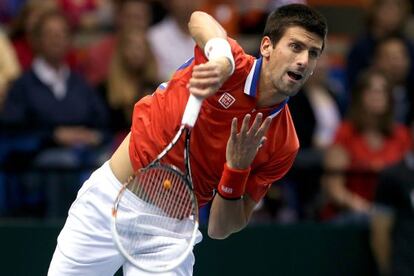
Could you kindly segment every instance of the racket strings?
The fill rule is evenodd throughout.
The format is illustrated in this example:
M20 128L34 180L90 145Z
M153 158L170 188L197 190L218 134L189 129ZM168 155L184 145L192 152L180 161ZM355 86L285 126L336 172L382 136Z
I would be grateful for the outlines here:
M137 196L144 201L149 203L154 207L153 211L162 216L166 216L168 217L182 219L191 215L192 209L192 201L185 181L181 175L169 170L160 168L161 169L153 169L138 176L130 190Z
M120 242L126 253L134 259L139 266L144 267L164 266L176 260L179 256L183 256L188 249L194 234L194 230L196 223L197 205L193 194L189 188L187 181L181 173L177 172L166 166L160 164L160 166L147 169L139 173L127 186L129 192L133 197L138 197L139 200L126 202L124 194L120 199L120 208L128 204L128 209L139 210L133 215L128 212L119 212L115 221L115 226Z

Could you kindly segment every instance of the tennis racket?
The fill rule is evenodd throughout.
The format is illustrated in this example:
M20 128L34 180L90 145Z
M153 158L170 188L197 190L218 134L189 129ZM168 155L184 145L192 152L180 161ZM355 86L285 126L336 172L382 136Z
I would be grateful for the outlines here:
M191 130L197 119L203 101L190 94L182 119L181 125L177 133L172 140L158 156L147 166L141 169L132 176L128 180L121 188L114 202L112 213L112 231L115 242L120 251L127 260L140 269L151 273L164 272L172 270L181 264L192 250L194 245L198 229L198 204L193 189L189 156L189 146ZM178 142L183 135L185 135L184 157L184 163L185 173L174 165L163 163L163 159L166 155Z

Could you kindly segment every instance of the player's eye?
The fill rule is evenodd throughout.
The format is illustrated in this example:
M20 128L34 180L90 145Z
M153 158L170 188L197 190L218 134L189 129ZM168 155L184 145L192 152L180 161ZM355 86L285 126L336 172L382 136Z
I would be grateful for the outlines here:
M319 56L319 52L315 50L310 50L309 52L309 56L312 58L318 58Z
M295 52L297 52L301 51L302 48L301 45L300 45L297 43L292 43L289 45L291 49Z

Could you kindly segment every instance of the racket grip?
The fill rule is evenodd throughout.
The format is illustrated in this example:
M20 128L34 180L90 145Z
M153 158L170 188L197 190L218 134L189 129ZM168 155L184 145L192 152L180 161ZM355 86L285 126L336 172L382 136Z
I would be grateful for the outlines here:
M187 103L185 109L182 119L182 124L187 126L189 127L193 127L197 119L198 115L199 114L203 99L195 96L190 93L190 95Z

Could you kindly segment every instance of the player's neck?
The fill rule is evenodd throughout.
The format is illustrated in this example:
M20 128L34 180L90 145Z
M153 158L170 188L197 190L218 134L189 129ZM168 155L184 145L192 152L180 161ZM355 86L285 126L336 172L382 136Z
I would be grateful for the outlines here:
M257 104L258 107L270 107L282 102L287 98L287 96L280 93L274 88L270 81L267 81L271 78L261 78L259 82L258 92L257 95L258 95Z

